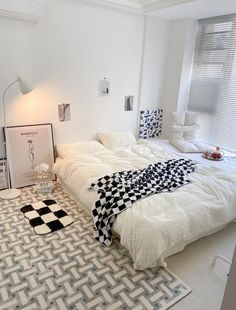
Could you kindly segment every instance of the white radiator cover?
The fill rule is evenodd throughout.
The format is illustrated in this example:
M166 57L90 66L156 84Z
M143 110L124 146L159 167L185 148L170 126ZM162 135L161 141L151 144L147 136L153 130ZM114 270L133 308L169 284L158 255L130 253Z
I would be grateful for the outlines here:
M39 20L42 16L42 0L0 0L0 17L8 18L27 22L31 22L35 23L39 21Z

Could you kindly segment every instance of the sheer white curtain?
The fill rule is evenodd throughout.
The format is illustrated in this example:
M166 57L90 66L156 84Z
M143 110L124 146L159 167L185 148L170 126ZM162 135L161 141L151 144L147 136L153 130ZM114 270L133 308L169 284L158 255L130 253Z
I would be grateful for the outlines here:
M192 74L189 103L188 110L199 111L199 121L201 128L199 133L201 138L210 143L232 150L236 151L236 56L236 14L199 20L198 33L196 43Z

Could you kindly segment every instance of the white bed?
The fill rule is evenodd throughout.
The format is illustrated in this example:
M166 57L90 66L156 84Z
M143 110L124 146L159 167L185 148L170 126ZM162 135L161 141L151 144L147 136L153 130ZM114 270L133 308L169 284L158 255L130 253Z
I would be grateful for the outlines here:
M213 233L221 229L236 218L236 173L200 164L194 173L190 174L191 184L182 187L172 193L166 193L156 194L135 203L128 209L117 216L113 226L114 232L120 236L120 243L128 249L134 263L134 268L141 270L159 265L164 265L164 259L169 256L184 249L186 245L202 237ZM174 157L175 155L160 149L155 144L145 141L140 141L136 144L117 148L111 151L102 147L83 154L78 154L74 151L68 153L64 159L58 159L54 166L54 171L57 175L59 181L65 189L78 203L90 213L98 197L94 190L89 188L91 183L100 177L118 171L143 168L154 162L163 161Z

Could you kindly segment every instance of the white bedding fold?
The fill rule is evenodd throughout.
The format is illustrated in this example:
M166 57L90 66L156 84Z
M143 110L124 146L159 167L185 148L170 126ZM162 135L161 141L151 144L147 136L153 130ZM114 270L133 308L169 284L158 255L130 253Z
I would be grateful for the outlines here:
M162 193L151 196L137 202L130 208L118 215L114 223L113 229L120 237L120 243L129 250L134 262L134 268L141 269L153 267L161 263L164 258L184 248L188 243L210 234L220 229L236 217L236 175L210 166L199 165L197 171L189 175L193 183L180 188L173 193ZM124 148L120 148L113 152L109 151L99 152L93 154L81 155L57 161L54 167L54 171L67 187L72 195L79 198L80 203L90 212L98 197L94 190L88 189L93 181L107 174L124 170L138 169L147 167L151 163L172 159L174 155L163 151L151 143L141 141L139 144Z

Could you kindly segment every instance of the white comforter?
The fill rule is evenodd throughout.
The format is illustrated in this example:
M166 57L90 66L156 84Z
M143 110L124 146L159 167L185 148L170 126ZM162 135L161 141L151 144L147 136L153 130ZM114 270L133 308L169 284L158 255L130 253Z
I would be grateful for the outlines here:
M236 217L236 174L209 166L199 165L197 171L190 175L191 184L181 187L173 193L163 193L154 195L134 203L132 207L118 215L114 223L113 229L120 237L120 243L129 250L134 262L134 268L141 270L163 264L164 258L181 250L189 243L219 230ZM123 170L146 168L148 164L159 161L163 161L174 157L174 155L163 151L151 143L141 141L136 145L126 148L120 148L113 152L108 151L76 156L65 159L58 159L54 167L54 171L70 193L90 213L98 197L94 190L89 188L92 181L107 174Z

